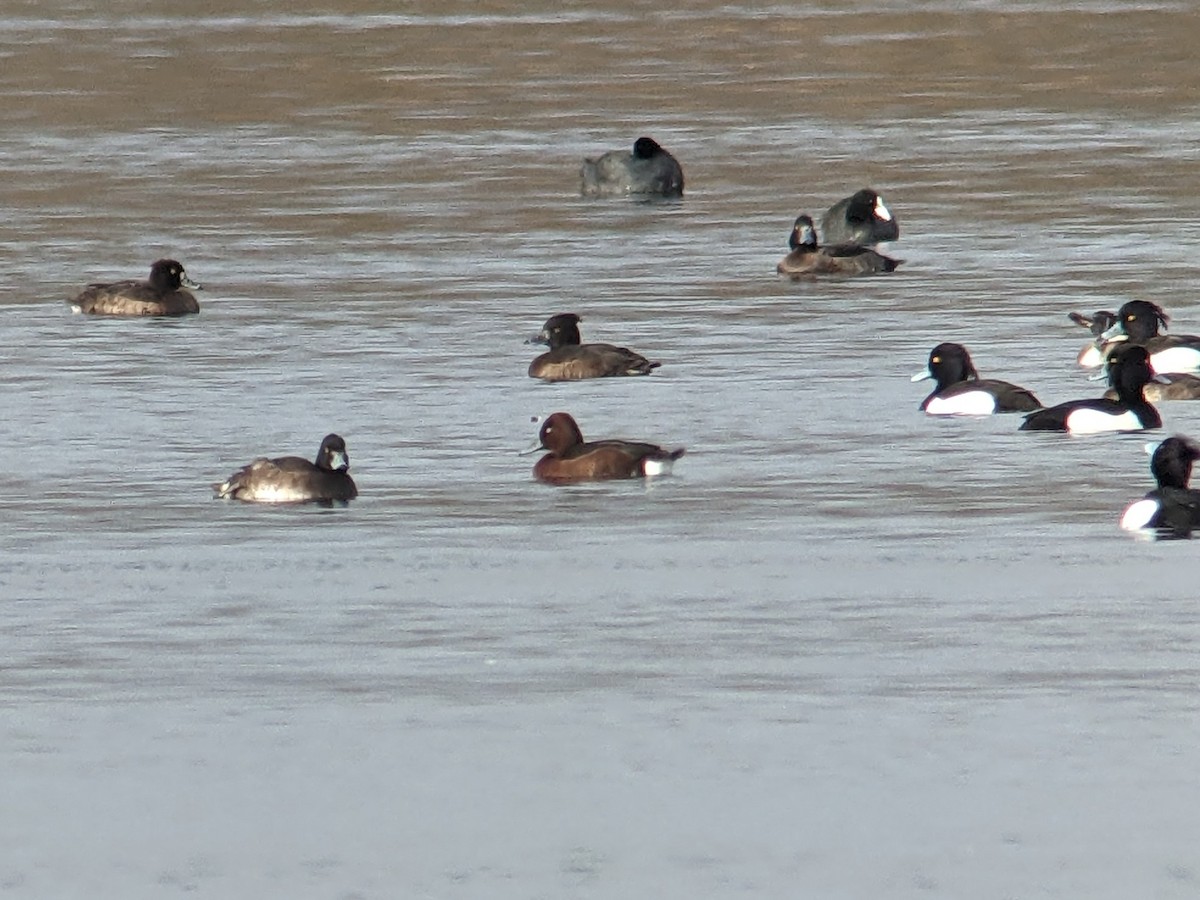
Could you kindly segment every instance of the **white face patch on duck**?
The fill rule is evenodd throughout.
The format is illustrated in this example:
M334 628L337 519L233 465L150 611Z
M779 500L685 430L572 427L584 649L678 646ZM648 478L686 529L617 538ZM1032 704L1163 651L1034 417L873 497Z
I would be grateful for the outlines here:
M892 215L883 202L882 198L877 197L874 209L875 215L885 221L891 221Z
M995 412L996 406L996 398L991 393L981 390L971 390L945 397L936 396L926 405L925 412L930 415L989 415Z

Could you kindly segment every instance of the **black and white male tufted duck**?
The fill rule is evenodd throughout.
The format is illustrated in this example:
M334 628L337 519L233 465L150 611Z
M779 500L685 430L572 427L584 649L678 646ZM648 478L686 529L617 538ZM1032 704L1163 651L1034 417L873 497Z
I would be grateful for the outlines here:
M1029 390L1005 381L990 379L980 379L966 348L958 343L942 343L933 348L929 357L927 369L912 376L912 382L933 378L938 386L921 402L920 409L931 415L984 415L1007 412L1027 412L1041 408L1042 404Z
M1134 345L1117 347L1108 355L1107 372L1110 383L1117 394L1117 399L1097 398L1072 401L1027 414L1020 430L1066 431L1077 434L1134 431L1160 428L1162 423L1158 411L1144 398L1145 385L1156 378L1149 361L1149 356L1144 347Z

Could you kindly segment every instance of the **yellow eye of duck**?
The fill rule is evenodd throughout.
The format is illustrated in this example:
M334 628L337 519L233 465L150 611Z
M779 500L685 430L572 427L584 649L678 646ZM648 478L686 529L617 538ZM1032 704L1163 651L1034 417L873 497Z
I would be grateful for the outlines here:
M941 358L937 356L936 356L931 359L931 362L935 363L939 363L941 362Z

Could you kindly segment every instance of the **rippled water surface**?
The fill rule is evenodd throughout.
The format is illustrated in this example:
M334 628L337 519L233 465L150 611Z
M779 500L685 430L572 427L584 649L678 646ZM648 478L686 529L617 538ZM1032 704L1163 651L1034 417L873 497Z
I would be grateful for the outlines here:
M1085 335L1065 317L1145 297L1166 307L1179 333L1198 332L1200 25L1190 4L1094 2L656 3L206 3L181 13L139 0L8 4L0 18L1 404L9 463L0 477L0 895L17 897L608 898L786 897L1189 898L1200 895L1200 627L1194 542L1143 543L1117 532L1119 510L1151 487L1143 435L1078 438L1016 432L1018 418L931 422L915 409L926 391L908 380L943 339L968 344L982 373L1023 383L1050 403L1098 392L1073 363ZM896 275L790 284L773 277L792 222L868 184L880 189L901 223ZM570 410L588 436L631 436L689 448L672 479L551 489L530 479L531 415ZM211 501L208 486L260 453L313 455L327 431L345 435L362 497L345 509L255 507ZM581 313L585 338L628 345L663 363L651 377L553 385L527 379L528 337L556 311ZM170 322L73 317L66 303L86 282L140 276L161 256L178 257L204 286L201 316ZM688 191L680 203L586 201L578 196L578 160L650 132L684 162ZM1200 435L1200 403L1164 407L1166 431Z

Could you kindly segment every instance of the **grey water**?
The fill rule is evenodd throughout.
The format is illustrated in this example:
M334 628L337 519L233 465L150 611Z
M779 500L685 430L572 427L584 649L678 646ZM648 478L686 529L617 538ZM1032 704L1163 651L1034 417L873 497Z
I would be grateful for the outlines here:
M1200 332L1196 285L1200 247L1200 24L1189 4L1087 2L653 3L212 3L176 10L138 0L10 4L0 16L0 252L0 399L7 464L0 481L0 897L562 898L695 897L1191 898L1200 895L1200 623L1195 542L1139 542L1116 528L1121 508L1151 487L1144 434L1084 438L1017 433L1018 417L933 421L916 410L928 387L909 383L938 341L966 343L982 374L1022 383L1049 403L1099 393L1073 362L1087 335L1065 317L1145 297L1167 308L1179 333ZM880 190L902 225L893 276L791 283L774 277L792 222L868 184ZM531 480L532 415L569 410L589 437L622 436L688 447L672 478L550 489ZM259 454L313 456L327 431L345 436L361 497L344 509L270 508L213 501L208 486ZM584 338L626 345L663 364L651 377L553 385L526 378L530 334L564 310L582 314ZM578 197L580 158L651 133L683 162L688 188L680 203L630 203ZM67 301L88 282L139 276L167 255L203 284L201 316L168 322L72 316ZM1164 433L1200 434L1200 403L1163 405Z

